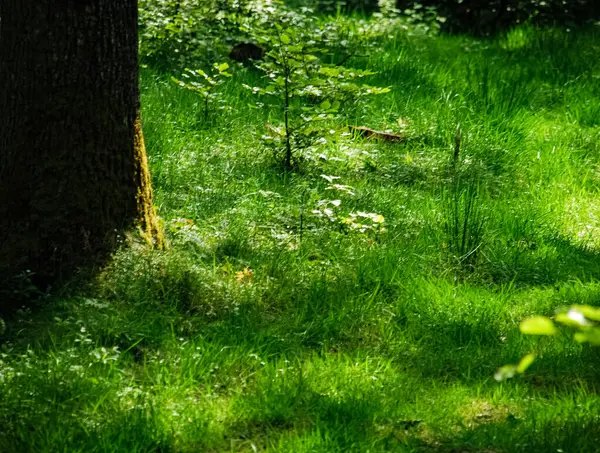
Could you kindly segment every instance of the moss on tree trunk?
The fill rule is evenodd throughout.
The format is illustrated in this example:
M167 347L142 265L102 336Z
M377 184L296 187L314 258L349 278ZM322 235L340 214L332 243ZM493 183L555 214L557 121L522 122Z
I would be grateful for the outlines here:
M162 239L152 201L152 192L139 115L137 5L136 0L67 0L59 3L49 0L1 0L0 5L0 214L0 272L6 274L30 268L44 283L68 277L79 267L88 263L99 264L117 244L124 231L138 225L147 240L161 247Z

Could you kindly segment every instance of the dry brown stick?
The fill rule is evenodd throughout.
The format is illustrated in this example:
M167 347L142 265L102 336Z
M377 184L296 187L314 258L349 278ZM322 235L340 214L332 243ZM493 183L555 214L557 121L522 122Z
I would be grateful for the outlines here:
M400 142L404 140L405 136L403 135L379 131L362 126L349 126L350 132L355 136L362 137L368 139L372 139L390 142Z

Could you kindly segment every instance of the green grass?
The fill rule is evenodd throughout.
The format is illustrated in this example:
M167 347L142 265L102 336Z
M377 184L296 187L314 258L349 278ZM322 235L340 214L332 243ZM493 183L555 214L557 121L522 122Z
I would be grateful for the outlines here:
M401 31L352 64L377 71L370 83L393 88L390 94L371 98L348 118L326 127L341 132L347 123L392 130L404 119L408 138L404 144L371 143L324 131L329 140L308 153L298 172L283 174L260 142L267 121L279 118L277 110L249 108L254 99L240 84L260 84L258 73L239 67L223 94L231 108L209 127L201 125L201 100L175 86L167 74L147 68L142 74L143 119L157 205L171 245L169 251L149 251L132 238L88 288L46 302L43 309L25 309L9 320L0 355L0 451L5 452L495 452L596 452L600 443L600 351L574 343L568 335L539 340L519 334L519 321L531 314L552 315L557 308L577 302L600 306L600 165L600 32L596 29L565 31L521 28L497 38L484 41L461 37L429 37ZM312 213L322 199L342 202L333 209L341 218L358 211L384 215L386 232L353 230ZM493 380L494 371L534 350L542 355L523 377L501 383ZM466 223L478 232L468 240L478 252L466 259L452 232ZM462 130L460 165L451 170L454 139L458 122ZM322 174L340 177L333 182L350 186L354 194L332 190ZM469 196L477 216L463 214Z

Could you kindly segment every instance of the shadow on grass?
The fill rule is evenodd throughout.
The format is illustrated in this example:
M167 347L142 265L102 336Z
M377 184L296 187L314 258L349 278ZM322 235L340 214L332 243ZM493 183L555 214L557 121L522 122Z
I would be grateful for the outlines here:
M581 244L577 244L564 237L555 235L548 237L539 237L532 240L515 241L511 247L504 247L496 253L490 255L487 263L482 265L482 271L490 275L491 279L497 284L513 283L522 286L537 286L554 285L574 280L587 281L593 281L600 278L600 252Z

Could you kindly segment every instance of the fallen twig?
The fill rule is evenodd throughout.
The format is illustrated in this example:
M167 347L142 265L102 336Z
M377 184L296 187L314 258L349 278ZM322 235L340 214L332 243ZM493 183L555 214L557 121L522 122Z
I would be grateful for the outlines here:
M368 139L374 139L383 141L394 142L400 142L404 140L405 136L403 135L380 131L361 126L349 126L350 132L356 137L362 137Z

